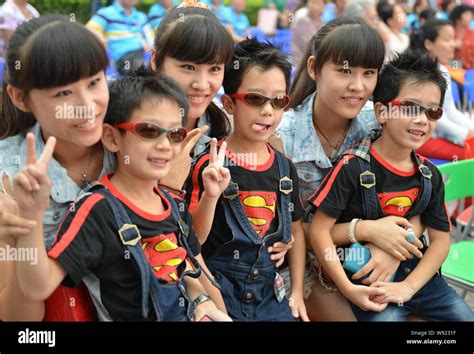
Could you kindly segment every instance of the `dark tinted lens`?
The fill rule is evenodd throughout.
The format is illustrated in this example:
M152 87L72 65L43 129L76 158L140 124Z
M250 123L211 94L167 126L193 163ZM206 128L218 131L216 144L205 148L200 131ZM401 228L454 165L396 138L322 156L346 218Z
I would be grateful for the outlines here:
M248 94L244 97L245 102L253 106L261 106L266 102L266 98L258 94L252 93Z
M421 106L415 102L407 101L402 101L399 106L402 113L403 114L408 116L415 117L419 115L423 110L422 106Z
M186 130L183 128L178 128L170 131L169 134L170 141L177 143L178 143L182 142L185 138L187 134Z
M146 139L154 139L158 137L161 133L161 129L158 127L154 125L146 123L141 123L136 125L135 130L137 134Z
M289 103L289 96L283 95L281 96L275 97L272 101L274 108L281 109L286 107Z
M437 120L441 118L443 114L443 111L441 107L430 107L426 110L426 114L429 119L433 120Z

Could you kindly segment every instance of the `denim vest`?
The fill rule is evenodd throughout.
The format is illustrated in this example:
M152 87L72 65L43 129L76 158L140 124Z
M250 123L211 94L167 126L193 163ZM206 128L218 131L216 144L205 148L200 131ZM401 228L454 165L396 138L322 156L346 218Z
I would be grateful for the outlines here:
M53 157L50 161L48 167L48 175L52 184L50 202L49 206L44 215L44 235L46 248L49 249L53 242L60 223L68 211L71 205L89 186L82 189L67 175L67 170L58 163ZM26 138L20 135L17 135L0 141L0 174L9 176L11 181L16 173L26 165ZM104 148L104 154L103 167L100 176L104 175L115 170L116 165L115 156ZM42 138L39 124L38 123L27 132L32 132L36 138L36 151L38 155L44 150L44 143ZM0 190L4 189L0 180Z
M277 135L281 138L285 152L296 166L299 179L299 190L303 201L305 201L314 193L321 183L322 180L333 166L333 162L328 158L324 151L313 124L313 104L316 94L315 92L309 96L298 106L293 110L285 111L282 121L277 130ZM373 103L368 101L357 116L352 120L351 125L342 144L339 149L338 155L344 151L353 143L368 135L373 130L379 130L380 126L375 117L373 110Z

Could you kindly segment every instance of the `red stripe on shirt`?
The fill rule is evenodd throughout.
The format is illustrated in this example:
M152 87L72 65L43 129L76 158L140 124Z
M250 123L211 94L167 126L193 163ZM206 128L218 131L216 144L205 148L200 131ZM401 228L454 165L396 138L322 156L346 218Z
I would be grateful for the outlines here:
M199 182L200 170L203 164L210 159L210 155L208 154L207 154L200 159L195 166L193 170L192 177L192 188L193 188L191 196L190 204L188 209L192 213L194 212L198 205L199 199L199 195L200 191Z
M348 161L354 157L356 156L353 155L346 155L349 157L345 158L342 158L334 168L332 172L331 171L330 176L327 183L319 194L315 201L312 204L316 206L319 206L321 202L322 202L329 192L332 186L332 185L343 165L348 163Z
M100 200L104 199L104 196L97 194L90 195L77 211L71 223L66 231L62 236L60 240L52 247L48 254L52 258L56 258L68 247L80 230L90 213L92 209Z

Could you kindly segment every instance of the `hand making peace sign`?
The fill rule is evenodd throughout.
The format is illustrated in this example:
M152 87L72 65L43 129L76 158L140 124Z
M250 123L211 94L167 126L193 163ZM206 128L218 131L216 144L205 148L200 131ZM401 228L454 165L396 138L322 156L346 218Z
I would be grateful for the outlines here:
M210 198L216 198L220 196L227 187L231 178L229 169L224 167L224 163L227 143L223 141L218 154L217 151L217 141L214 137L211 142L209 165L202 171L202 177L206 196Z
M27 155L27 165L13 177L13 186L18 205L19 211L27 215L37 215L42 213L48 208L50 199L51 183L47 174L47 170L48 164L52 156L56 142L55 137L50 137L46 143L43 151L39 159L36 158L35 137L32 133L28 133L26 137Z

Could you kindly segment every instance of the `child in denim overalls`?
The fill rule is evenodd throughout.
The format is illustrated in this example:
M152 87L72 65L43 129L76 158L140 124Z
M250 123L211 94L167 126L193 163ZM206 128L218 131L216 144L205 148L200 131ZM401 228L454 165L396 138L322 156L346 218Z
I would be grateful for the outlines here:
M408 313L414 313L427 319L438 321L470 321L474 319L473 312L439 274L439 270L449 251L449 237L450 225L444 202L444 187L441 174L432 163L415 154L416 150L428 140L443 112L442 106L446 89L446 81L438 67L437 61L424 53L416 52L402 54L384 67L379 77L374 93L374 111L383 129L381 137L365 138L342 155L314 195L309 198L309 202L316 210L310 228L310 241L320 261L343 294L350 300L354 313L359 321L406 321ZM352 221L346 244L356 243L354 229L359 218L378 219L387 215L396 215L406 217L420 215L422 223L427 226L430 242L422 258L415 258L401 262L394 273L381 274L377 281L368 286L360 285L360 281L352 279L344 273L331 236L331 230L334 224ZM363 264L360 254L345 253L344 261ZM405 240L411 244L416 239L415 235L410 235Z
M301 222L302 207L298 191L296 169L286 157L266 142L280 122L284 108L289 104L289 98L286 94L288 88L291 66L279 50L272 45L260 43L254 40L246 40L236 45L233 62L226 67L224 84L225 94L221 100L227 112L234 116L234 133L224 141L212 141L210 148L199 157L193 167L188 196L194 220L193 225L203 244L203 256L220 285L229 315L235 320L252 321L290 321L296 318L307 319L303 299L303 281L305 245ZM284 295L283 281L276 268L268 247L277 241L290 242L293 234L295 242L290 254L290 262L292 281L292 292L289 304ZM218 144L220 149L219 156L216 152Z

